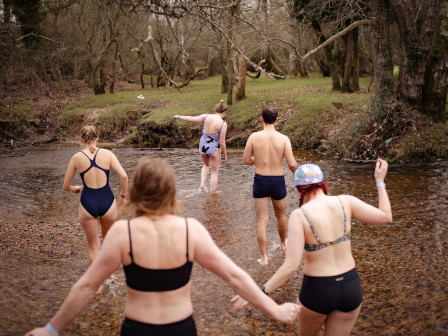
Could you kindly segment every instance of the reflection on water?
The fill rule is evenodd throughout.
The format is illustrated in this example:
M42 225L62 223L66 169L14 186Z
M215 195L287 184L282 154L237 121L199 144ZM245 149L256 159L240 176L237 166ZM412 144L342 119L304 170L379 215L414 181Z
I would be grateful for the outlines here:
M444 335L448 329L447 235L448 203L448 162L422 165L392 165L386 181L394 212L394 224L378 227L356 222L353 227L353 249L364 292L363 308L353 331L353 335ZM0 189L2 193L0 228L1 259L0 264L0 335L20 335L33 326L46 324L62 302L71 286L88 267L87 244L77 218L78 196L62 191L62 183L69 159L80 148L72 145L52 145L15 151L15 156L0 155ZM121 148L114 150L130 177L139 158L144 155L161 157L169 162L176 171L179 198L182 202L184 215L196 218L206 226L219 247L259 283L265 282L282 263L283 255L278 251L279 243L274 214L271 209L268 237L270 264L264 268L255 263L259 255L256 239L256 222L252 196L253 167L241 165L242 149L229 149L229 161L222 165L218 187L222 191L215 196L198 192L201 161L196 149L168 149L160 151L132 148ZM194 314L200 335L295 335L295 327L277 323L255 309L249 308L242 312L233 311L229 300L233 295L232 291L223 281L196 265L192 277L193 284L192 297L195 309ZM106 283L104 293L96 297L86 311L70 326L64 335L118 335L122 319L125 296L123 276L121 268ZM376 190L373 175L373 162L361 163L330 160L313 152L301 151L295 153L299 163L311 162L319 164L327 178L332 194L349 193L377 205ZM278 302L295 301L303 274L298 270L286 285L271 296ZM287 173L288 197L288 214L297 206L298 198L295 189L291 186L292 174ZM111 185L115 195L119 195L119 178L111 172ZM82 184L78 174L73 183ZM121 213L123 219L131 214Z

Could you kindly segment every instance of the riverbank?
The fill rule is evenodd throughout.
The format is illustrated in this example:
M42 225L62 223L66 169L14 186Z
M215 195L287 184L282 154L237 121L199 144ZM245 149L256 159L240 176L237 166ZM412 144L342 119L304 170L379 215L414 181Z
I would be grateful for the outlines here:
M268 78L248 79L246 90L247 98L230 106L226 117L229 127L227 141L229 147L239 147L244 145L251 132L261 129L259 118L262 105L274 105L279 111L278 130L290 137L294 149L313 149L331 157L351 159L371 159L381 156L393 161L403 162L432 161L448 158L448 124L434 123L414 112L395 105L386 116L373 115L370 108L373 89L370 77L361 79L361 91L354 93L332 92L330 80L316 73L307 78L294 78L287 81L272 81ZM90 89L82 82L64 83L58 87L43 89L39 92L28 92L32 96L28 99L18 97L0 105L0 121L3 148L55 141L77 141L80 127L86 124L96 124L100 131L101 141L112 142L118 145L135 145L145 147L196 147L201 126L172 120L174 114L193 115L212 112L215 104L221 99L226 99L226 95L220 93L220 77L213 77L205 80L195 80L179 91L172 87L150 88L141 89L139 84L123 81L116 85L116 94L92 95Z

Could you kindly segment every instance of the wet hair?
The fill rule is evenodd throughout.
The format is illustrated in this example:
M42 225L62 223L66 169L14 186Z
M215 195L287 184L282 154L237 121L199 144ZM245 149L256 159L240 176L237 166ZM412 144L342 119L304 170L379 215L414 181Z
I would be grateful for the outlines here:
M178 207L178 203L175 198L176 194L176 183L174 171L170 165L163 160L158 158L142 157L139 161L135 169L129 191L127 206L135 208L135 216L147 215L160 215L173 214Z
M328 188L325 181L320 182L312 184L305 185L301 185L297 186L297 188L300 194L299 206L303 205L304 198L306 194L312 192L320 187L327 196L328 194Z
M98 137L98 131L96 127L91 125L86 125L88 126L84 126L81 130L81 138L83 143L89 145L89 149L91 153L95 153L95 148L93 144L94 142Z
M221 99L219 103L215 105L214 111L218 113L223 113L227 111L228 107L225 103L224 105L224 100Z
M264 106L262 110L262 115L263 119L266 124L274 124L277 119L278 115L278 111L272 106Z

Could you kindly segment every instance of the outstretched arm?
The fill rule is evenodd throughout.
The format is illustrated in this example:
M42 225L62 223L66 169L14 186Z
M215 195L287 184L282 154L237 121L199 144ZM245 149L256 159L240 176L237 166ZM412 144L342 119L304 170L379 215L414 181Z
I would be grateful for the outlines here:
M239 267L216 246L206 229L198 222L190 219L189 222L193 232L192 237L194 240L194 259L203 267L220 277L238 294L257 308L280 322L291 323L295 320L298 309L297 305L290 303L286 303L279 306L269 297L263 293L259 287L247 273Z
M391 206L384 182L388 168L387 162L379 158L376 163L374 176L377 184L379 203L378 209L375 207L364 202L353 196L347 196L349 201L353 217L368 224L376 224L378 225L390 223L393 221Z
M303 230L303 226L302 222L304 219L302 214L297 209L291 213L288 224L288 231L287 246L284 263L264 285L265 293L268 294L273 292L284 284L298 268L302 258L305 240ZM235 302L234 309L242 309L247 303L244 299L243 301L238 295L231 300Z
M99 287L106 278L110 276L120 265L121 261L121 251L117 247L120 236L124 236L118 230L117 225L113 225L105 239L101 249L97 257L84 275L75 283L61 307L49 323L56 332L60 333L83 311L94 296ZM29 336L50 335L47 329L44 327L42 328L37 328L27 333L25 336Z
M177 115L173 116L173 119L176 120L178 119L184 121L194 122L198 123L203 122L207 114L202 114L198 116L189 116Z

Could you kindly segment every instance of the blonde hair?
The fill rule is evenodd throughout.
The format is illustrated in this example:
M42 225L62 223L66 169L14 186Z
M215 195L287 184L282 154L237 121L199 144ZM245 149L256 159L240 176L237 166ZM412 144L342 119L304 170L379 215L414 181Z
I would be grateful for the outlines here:
M88 126L84 126L81 130L81 138L83 143L89 145L89 149L91 153L95 153L95 149L94 142L98 137L98 132L96 127L95 126L87 125Z
M214 111L218 113L223 113L227 111L228 107L225 103L224 105L224 100L221 99L219 103L215 105Z
M178 209L179 205L175 198L176 194L176 184L174 171L170 165L163 160L158 158L142 157L139 161L135 169L129 191L127 206L135 208L135 216L147 215L157 215L174 214L174 211Z

